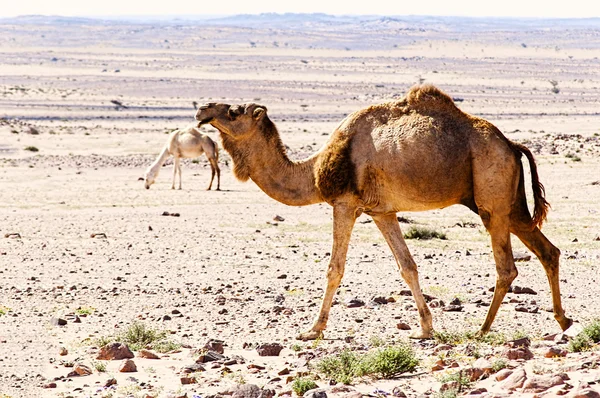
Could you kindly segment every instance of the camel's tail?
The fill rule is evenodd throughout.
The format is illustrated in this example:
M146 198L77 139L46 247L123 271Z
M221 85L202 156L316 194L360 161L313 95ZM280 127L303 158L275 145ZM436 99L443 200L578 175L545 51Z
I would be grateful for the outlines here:
M532 185L532 189L534 196L534 209L531 224L532 229L536 227L540 228L545 220L550 206L545 197L545 189L543 185L539 180L536 163L532 153L528 148L523 145L517 143L511 142L513 148L521 154L523 154L528 158L531 173ZM523 173L521 173L521 179L524 178Z

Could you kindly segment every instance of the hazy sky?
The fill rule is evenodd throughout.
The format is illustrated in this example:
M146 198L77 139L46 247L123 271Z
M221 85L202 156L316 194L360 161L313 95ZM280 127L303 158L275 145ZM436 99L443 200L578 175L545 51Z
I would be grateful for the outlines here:
M412 15L488 16L545 17L600 17L600 0L501 0L497 1L483 0L368 0L364 1L308 0L291 1L281 0L170 0L163 1L139 0L8 0L10 7L0 7L0 17L34 14L76 16L158 15L220 15L249 13L254 14L268 12L294 12L303 13L320 12L339 15L346 14Z

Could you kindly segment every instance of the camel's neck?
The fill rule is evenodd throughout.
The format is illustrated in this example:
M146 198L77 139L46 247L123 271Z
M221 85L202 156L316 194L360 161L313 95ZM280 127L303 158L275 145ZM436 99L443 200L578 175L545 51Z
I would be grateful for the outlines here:
M168 145L165 145L158 157L152 164L150 167L150 170L153 175L156 176L160 170L162 166L170 156Z
M300 206L318 203L323 201L315 186L314 172L315 156L301 161L292 161L288 158L275 127L273 125L273 134L269 136L257 135L250 145L242 144L235 142L225 134L222 135L224 148L231 154L234 165L234 173L241 181L250 178L268 195L279 202L293 206Z

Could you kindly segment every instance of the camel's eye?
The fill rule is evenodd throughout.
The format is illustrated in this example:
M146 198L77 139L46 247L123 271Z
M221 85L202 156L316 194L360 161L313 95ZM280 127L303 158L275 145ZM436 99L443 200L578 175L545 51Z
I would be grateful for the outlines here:
M228 110L227 114L230 119L233 120L243 113L241 107L239 106L231 106Z

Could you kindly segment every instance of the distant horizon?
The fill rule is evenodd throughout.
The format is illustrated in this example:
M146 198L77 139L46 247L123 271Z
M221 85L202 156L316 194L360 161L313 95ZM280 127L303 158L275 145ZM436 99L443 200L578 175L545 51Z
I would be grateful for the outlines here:
M0 14L0 19L14 19L32 17L61 18L70 18L74 19L78 18L102 20L102 19L111 20L142 19L157 20L184 19L191 20L228 18L239 16L256 16L273 14L281 16L288 15L323 15L340 18L347 17L362 17L409 18L411 17L420 18L428 17L435 18L499 19L532 20L581 20L600 19L600 16L583 16L579 17L567 16L509 16L501 15L497 16L493 15L446 15L422 14L335 14L324 12L269 12L224 14L118 14L96 15L79 15L47 14L33 13L29 14L9 15L7 16Z
M78 0L57 0L50 2L46 0L22 0L11 4L11 8L5 7L0 8L0 18L7 18L30 15L96 18L144 17L151 18L170 16L216 16L225 17L244 14L255 15L267 13L289 13L304 14L321 13L338 16L406 16L509 18L564 19L584 19L600 17L600 2L593 3L588 0L572 0L568 2L547 2L547 0L504 0L500 2L489 3L478 0L457 0L453 2L438 0L422 0L418 2L394 3L381 0L372 0L367 3L356 3L352 4L338 0L323 1L319 0L305 0L301 2L285 3L274 0L265 0L260 3L236 0L225 2L213 2L191 3L186 0L171 0L167 3L132 0L125 2L118 0L104 0L100 2L82 2Z

